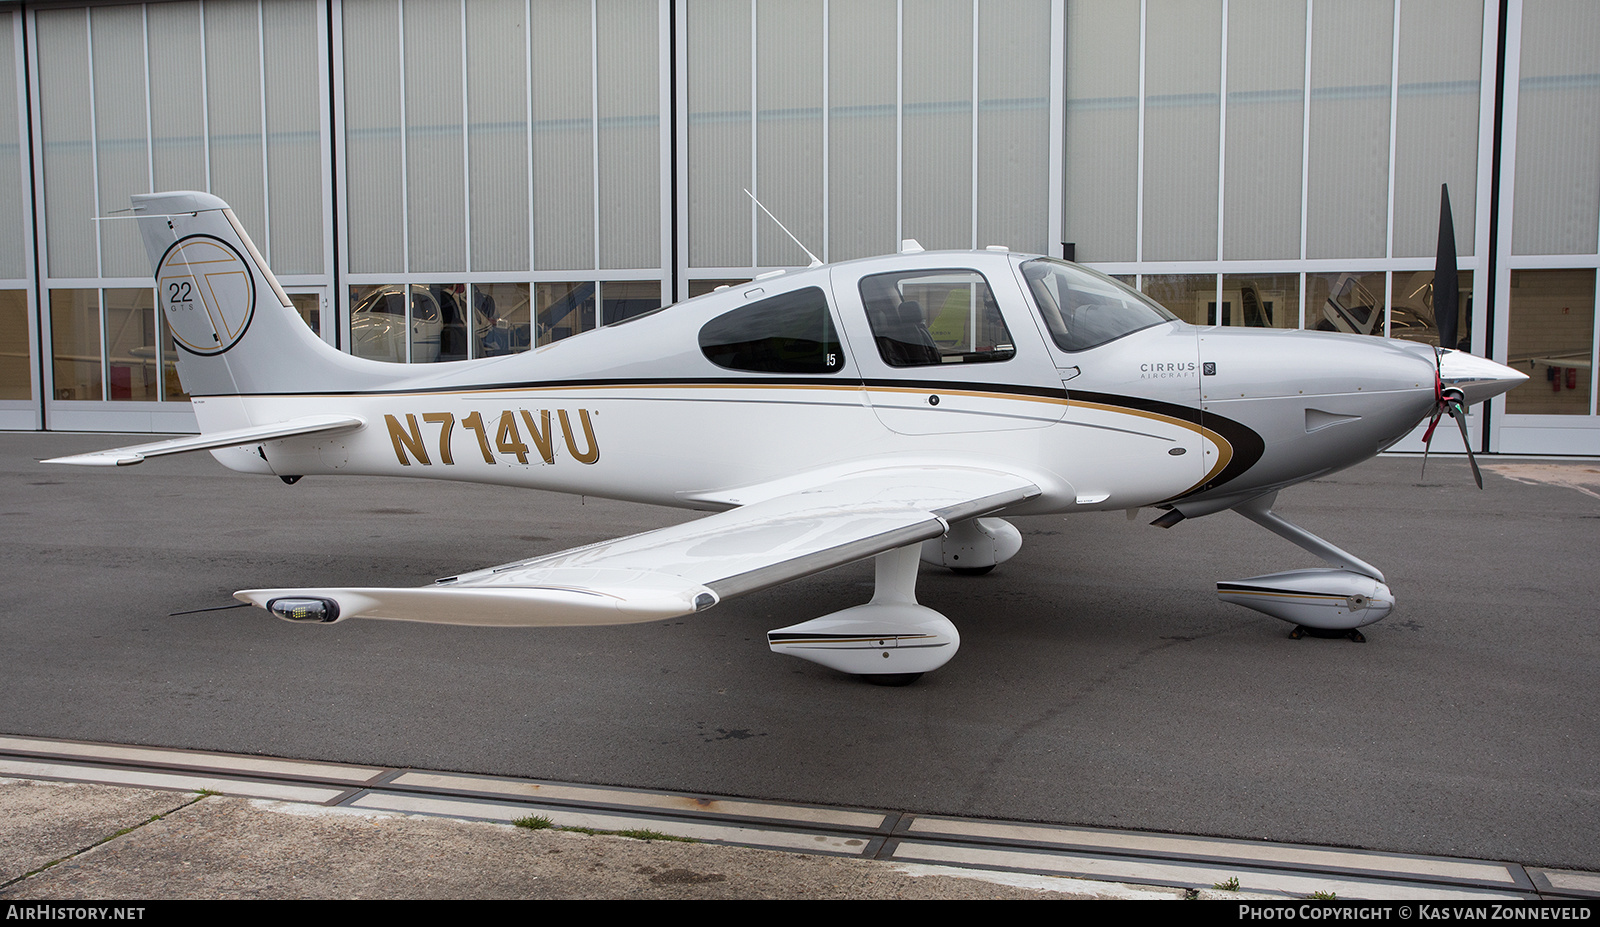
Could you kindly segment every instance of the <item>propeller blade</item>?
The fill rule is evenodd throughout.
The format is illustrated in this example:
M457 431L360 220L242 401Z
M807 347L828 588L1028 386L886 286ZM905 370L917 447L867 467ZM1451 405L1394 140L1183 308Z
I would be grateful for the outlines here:
M1455 236L1447 185L1442 185L1436 261L1433 284L1433 309L1441 348L1458 349L1459 305L1459 290Z
M1470 445L1470 440L1467 429L1466 412L1459 402L1449 402L1446 407L1451 415L1458 424L1470 465L1478 488L1483 490L1483 480Z
M1423 438L1424 442L1424 453L1422 463L1422 470L1420 476L1425 476L1426 465L1434 432L1441 418L1441 413L1436 411Z

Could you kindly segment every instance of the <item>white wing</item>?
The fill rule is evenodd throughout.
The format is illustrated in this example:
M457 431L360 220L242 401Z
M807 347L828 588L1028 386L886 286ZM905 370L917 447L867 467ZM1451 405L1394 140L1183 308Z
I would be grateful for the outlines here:
M308 620L362 617L470 625L527 626L616 624L660 620L708 609L723 598L757 590L943 535L951 522L988 514L1039 494L1038 486L1017 475L979 468L902 466L863 472L804 489L795 490L688 523L443 579L425 588L247 589L235 597L267 608L277 601L280 618L295 604L320 599L336 603L337 611L310 609Z

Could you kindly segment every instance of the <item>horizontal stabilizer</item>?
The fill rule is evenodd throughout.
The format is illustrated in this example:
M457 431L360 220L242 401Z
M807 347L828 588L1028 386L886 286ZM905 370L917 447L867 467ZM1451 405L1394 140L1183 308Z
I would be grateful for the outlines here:
M271 424L176 438L145 444L49 459L42 462L88 466L127 466L140 463L149 458L189 452L242 446L291 437L318 434L333 434L356 430L366 424L362 418L346 415L317 415Z

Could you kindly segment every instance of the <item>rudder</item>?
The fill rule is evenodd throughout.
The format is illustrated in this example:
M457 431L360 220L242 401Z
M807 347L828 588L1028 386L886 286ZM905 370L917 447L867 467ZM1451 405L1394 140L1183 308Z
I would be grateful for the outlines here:
M395 373L373 362L351 357L324 343L305 325L234 214L222 199L203 192L183 191L132 196L133 211L154 270L158 301L177 349L178 374L185 390L194 396L222 396L373 388L394 379Z

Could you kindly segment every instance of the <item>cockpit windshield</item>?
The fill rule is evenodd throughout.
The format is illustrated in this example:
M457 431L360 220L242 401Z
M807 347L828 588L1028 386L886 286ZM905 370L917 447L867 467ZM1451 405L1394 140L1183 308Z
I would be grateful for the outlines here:
M1066 351L1079 351L1101 345L1136 331L1176 319L1170 312L1141 294L1108 277L1080 266L1049 258L1039 258L1022 263L1021 269L1037 308L1057 346Z

